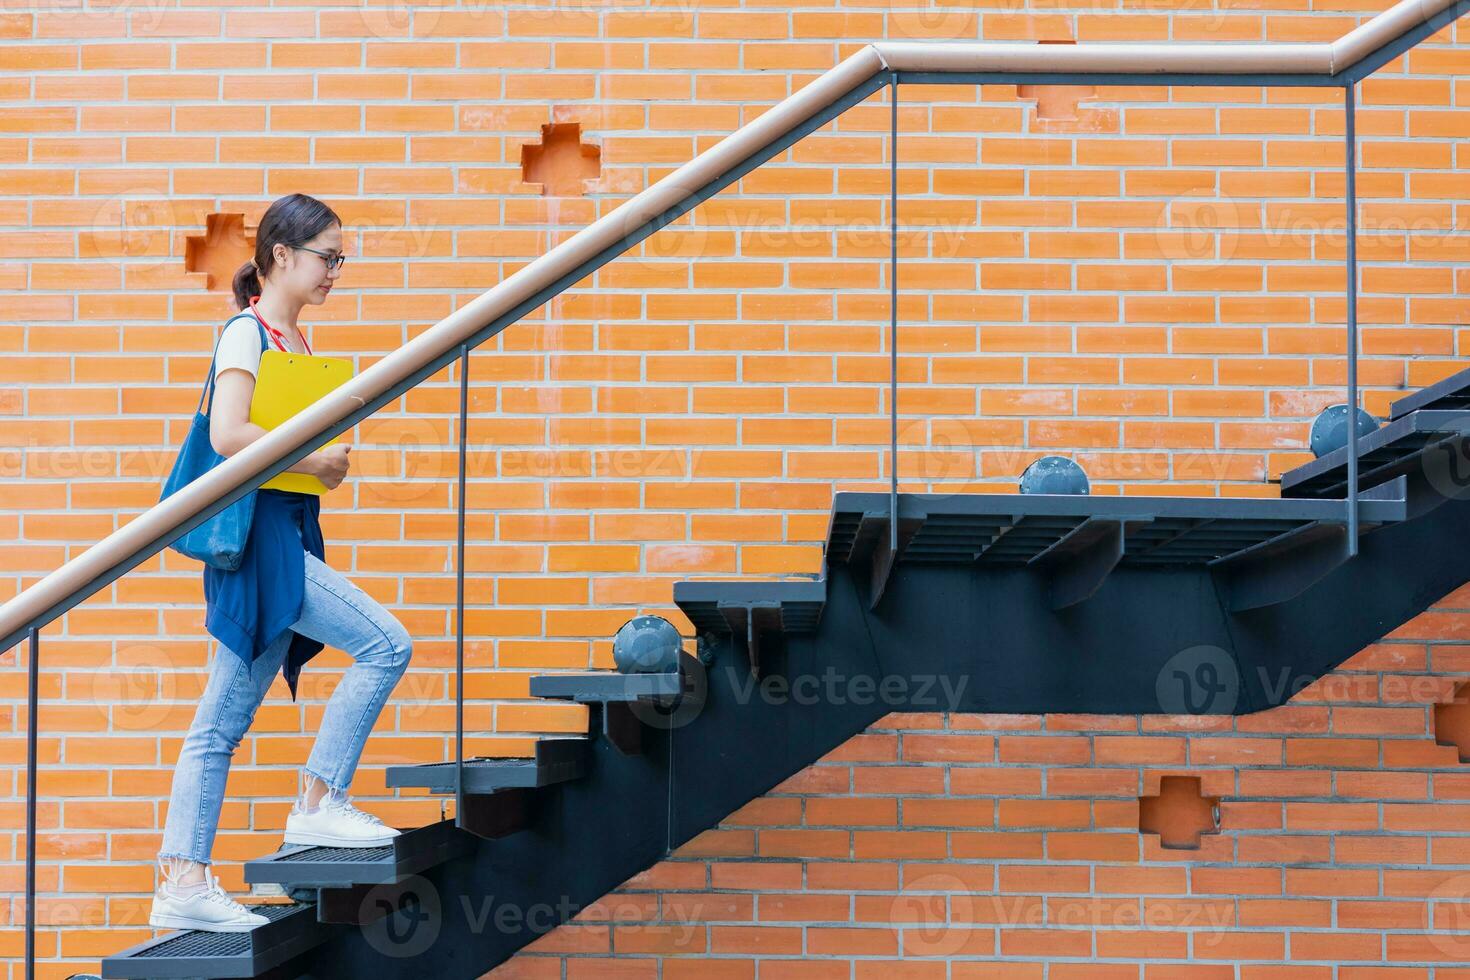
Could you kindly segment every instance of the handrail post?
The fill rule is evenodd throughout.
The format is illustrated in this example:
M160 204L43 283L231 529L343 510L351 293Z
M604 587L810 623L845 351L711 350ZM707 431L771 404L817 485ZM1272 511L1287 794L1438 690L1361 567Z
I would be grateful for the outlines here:
M456 671L455 816L456 826L463 826L463 782L464 692L464 579L465 573L466 471L469 345L462 344L460 360L460 402L458 466L456 589Z
M1345 131L1346 160L1345 164L1346 246L1347 402L1347 516L1348 556L1356 556L1358 552L1358 443L1357 432L1358 416L1358 336L1356 311L1357 293L1356 218L1356 185L1355 82L1350 76L1344 87Z
M33 627L28 631L27 743L26 856L26 874L25 901L26 907L24 964L26 980L35 980L35 932L36 850L38 691L39 628Z
M898 367L897 353L898 295L897 279L898 267L898 166L898 98L899 84L897 71L892 71L890 90L890 359L890 446L891 459L890 486L889 554L896 557L898 550L898 454L897 415Z

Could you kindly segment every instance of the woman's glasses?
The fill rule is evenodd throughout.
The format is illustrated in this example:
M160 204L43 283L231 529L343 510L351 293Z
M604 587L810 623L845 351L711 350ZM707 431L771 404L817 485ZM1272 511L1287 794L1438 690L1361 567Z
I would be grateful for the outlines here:
M291 247L311 252L320 256L325 260L328 270L331 271L339 270L345 262L348 257L340 253L332 253L324 252L301 245L292 245Z

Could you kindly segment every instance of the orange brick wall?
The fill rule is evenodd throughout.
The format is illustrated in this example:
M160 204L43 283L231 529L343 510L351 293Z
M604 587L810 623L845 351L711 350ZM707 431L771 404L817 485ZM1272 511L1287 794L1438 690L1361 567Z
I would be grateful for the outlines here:
M1466 980L1470 972L1470 769L1456 746L1437 744L1434 706L1451 701L1470 675L1470 588L1465 588L1313 684L1280 708L1237 717L1071 715L893 714L744 807L485 976L500 980L827 980L831 978L1159 980ZM1164 849L1157 834L1139 833L1140 797L1157 795L1164 776L1199 776L1204 794L1220 798L1220 830L1192 849Z
M183 433L229 300L185 260L212 215L244 212L251 225L273 198L299 190L325 198L344 216L351 260L329 302L302 316L313 349L368 365L867 42L879 38L1299 40L1337 37L1370 11L1298 5L910 8L842 0L825 5L393 6L377 9L124 5L110 11L67 5L0 11L0 460L0 599L7 598L153 504ZM1102 493L1273 494L1269 479L1302 459L1310 418L1343 393L1340 94L1319 89L1032 89L907 87L901 97L900 474L905 490L1006 490L1039 454L1076 454ZM466 685L470 753L525 753L536 733L579 730L581 710L529 701L528 677L541 670L611 666L610 635L633 614L659 612L689 630L670 600L673 581L695 575L775 576L818 571L832 490L884 487L888 478L887 103L877 95L477 351L471 369ZM209 664L198 565L166 551L42 632L41 950L61 976L141 938L170 773ZM452 752L456 373L444 372L354 430L354 475L323 501L328 560L389 606L416 637L415 659L368 745L353 792L402 827L436 819L440 802L384 790L385 763L441 760ZM1362 376L1370 409L1455 370L1465 327L1462 51L1445 35L1391 65L1362 88ZM347 656L327 650L304 673L299 704L277 683L237 755L215 856L226 886L241 889L240 861L276 847L299 765ZM521 179L521 153L549 122L577 122L603 168L583 198L547 198ZM23 777L0 770L0 872L8 892L22 888ZM24 656L0 658L0 742L12 766L24 761ZM14 928L0 932L5 955L21 949Z

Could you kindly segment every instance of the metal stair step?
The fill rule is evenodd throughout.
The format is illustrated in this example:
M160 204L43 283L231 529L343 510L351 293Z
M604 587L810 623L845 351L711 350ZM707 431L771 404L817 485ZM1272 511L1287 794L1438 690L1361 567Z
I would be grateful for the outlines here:
M680 650L677 671L626 673L608 670L535 676L530 680L530 693L536 697L567 701L588 705L590 731L605 738L624 754L640 754L643 750L643 728L649 724L661 724L669 716L664 712L703 704L707 688L704 663Z
M681 652L679 670L663 672L631 673L604 670L600 671L538 675L530 678L530 694L534 697L591 704L636 702L671 703L679 698L685 691L693 657Z
M1396 420L1415 411L1430 409L1435 410L1464 411L1470 409L1470 367L1390 403L1389 420Z
M1039 558L1088 521L1106 520L1128 526L1123 563L1207 564L1311 524L1345 520L1341 505L1334 501L1301 499L989 494L899 494L900 560L997 563L1027 563ZM889 495L883 493L837 492L827 539L829 562L868 562L888 544ZM1361 501L1365 526L1404 520L1403 503L1385 499Z
M828 532L827 561L862 568L869 583L869 606L876 607L898 563L976 564L982 566L1029 566L1048 577L1053 608L1065 608L1090 599L1116 567L1205 565L1239 571L1249 557L1268 547L1275 563L1296 561L1316 538L1316 527L1340 528L1348 517L1341 501L1316 499L1216 498L1018 494L898 494L898 550L891 547L889 494L844 491L836 494ZM1359 534L1409 518L1408 501L1385 492L1387 486L1364 497L1359 504ZM1290 598L1332 566L1319 556L1303 561L1301 572L1253 595L1249 601L1262 606Z
M736 580L732 581L706 580L679 581L674 584L674 601L698 630L741 635L747 632L749 620L755 618L759 629L793 633L810 633L817 629L826 600L827 583L824 579L798 580L779 581Z
M761 673L761 634L810 634L817 630L826 601L827 582L825 578L812 580L763 581L753 580L716 581L698 580L675 582L673 599L698 631L730 634L743 639L753 676Z
M101 977L108 978L250 978L259 976L338 934L342 927L318 922L315 904L292 904L251 905L251 910L265 916L271 921L246 933L219 933L190 930L172 932L105 957L101 963Z
M1470 431L1470 413L1450 410L1425 409L1411 412L1358 439L1358 484L1360 492L1384 484L1400 475L1411 474L1431 475L1425 466L1432 461L1425 456L1441 446L1455 450ZM1346 495L1348 451L1346 446L1287 472L1281 478L1282 497L1298 498L1339 499ZM1454 475L1446 469L1446 479Z
M467 853L475 846L474 839L457 828L451 819L403 832L388 845L368 848L357 848L299 845L287 845L275 853L245 863L244 878L247 883L277 883L288 887L341 888L361 884L389 883Z
M489 794L511 789L535 788L578 778L585 772L588 738L548 738L537 740L535 757L499 758L477 757L463 761L463 790L470 794ZM435 793L455 793L456 765L452 762L391 766L386 769L386 785L391 788L398 787L423 788Z

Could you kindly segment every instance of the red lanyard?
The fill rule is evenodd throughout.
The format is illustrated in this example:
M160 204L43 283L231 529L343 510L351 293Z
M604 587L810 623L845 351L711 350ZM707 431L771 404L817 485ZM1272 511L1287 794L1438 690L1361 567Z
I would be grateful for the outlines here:
M281 350L290 352L282 333L269 325L259 313L256 307L256 301L260 296L252 296L249 301L250 310L256 317ZM311 356L311 350L303 334L301 338L307 354Z

